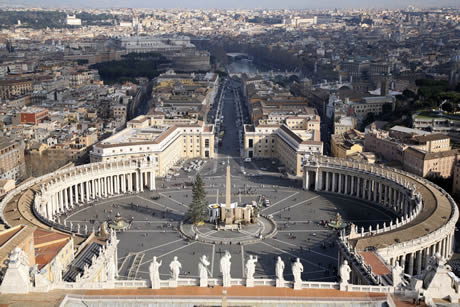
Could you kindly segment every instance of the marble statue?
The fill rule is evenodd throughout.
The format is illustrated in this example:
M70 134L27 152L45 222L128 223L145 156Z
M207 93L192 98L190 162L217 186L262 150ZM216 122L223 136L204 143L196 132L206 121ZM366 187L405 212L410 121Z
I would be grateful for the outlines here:
M301 275L304 269L302 263L300 262L300 258L297 258L295 262L292 265L292 271L294 278L294 289L300 289L302 288L302 284Z
M223 286L226 287L231 287L231 254L227 251L225 251L225 254L221 257L220 262L220 271L222 274L223 282Z
M162 264L162 261L157 262L157 257L155 256L154 255L153 260L149 267L149 272L152 288L153 289L159 289L160 287L160 278L159 269Z
M349 283L351 271L351 269L349 265L347 260L343 260L345 261L341 264L339 271L340 281L340 286L343 287L347 286Z
M248 260L247 260L245 268L246 272L246 278L249 279L253 279L254 277L256 262L257 264L258 259L252 255L250 255Z
M282 281L284 281L284 271L285 265L283 261L279 255L277 259L275 271L277 280Z
M9 293L14 294L21 294L28 293L31 289L32 285L29 271L30 269L29 262L27 257L25 253L18 246L9 254L8 261L8 266L4 274L2 282L0 286L0 292L3 294Z
M182 267L181 263L178 261L177 256L174 256L173 260L170 264L171 279L177 281L179 277L180 271L180 270Z
M58 260L56 260L52 265L51 269L54 283L58 283L62 281L62 272L63 268L61 262Z
M198 267L200 279L200 287L207 287L208 285L208 277L210 274L208 267L210 264L210 262L208 260L206 255L202 255L199 262Z
M392 272L393 286L396 288L400 286L402 284L404 275L404 268L399 265L399 262L396 262L394 267L392 268Z

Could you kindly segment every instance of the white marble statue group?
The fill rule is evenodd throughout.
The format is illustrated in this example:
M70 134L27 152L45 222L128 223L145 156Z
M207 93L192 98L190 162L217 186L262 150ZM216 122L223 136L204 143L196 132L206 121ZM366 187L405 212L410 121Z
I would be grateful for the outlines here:
M174 257L169 266L170 272L170 279L162 281L160 277L159 269L162 264L162 261L158 261L157 257L153 257L153 261L150 265L149 269L151 285L153 289L159 289L162 285L166 287L177 287L179 284L179 277L182 264L178 261L177 257ZM231 266L231 254L226 250L220 261L220 272L222 277L222 281L221 285L224 287L232 287ZM210 285L209 278L210 280L211 273L209 269L210 262L206 255L202 255L198 263L199 283L200 287L206 287ZM258 260L257 256L250 255L245 264L244 272L246 284L247 287L254 287L256 267ZM294 280L293 284L295 289L302 289L302 280L301 276L304 270L303 265L298 257L295 262L293 262L291 267ZM287 284L284 278L284 273L285 265L281 257L278 257L276 263L275 269L276 281L276 287L285 287ZM212 283L212 285L217 285L217 281ZM238 284L238 281L233 284Z

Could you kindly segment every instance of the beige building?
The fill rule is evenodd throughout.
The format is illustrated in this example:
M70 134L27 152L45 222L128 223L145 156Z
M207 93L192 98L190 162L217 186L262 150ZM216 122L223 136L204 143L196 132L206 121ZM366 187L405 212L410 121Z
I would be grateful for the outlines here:
M363 152L364 144L364 133L354 129L352 129L342 134L334 135L331 136L331 152L332 156L342 158L347 158L355 153L359 153Z
M244 130L244 157L258 159L260 158L277 159L286 167L286 171L296 176L301 176L302 172L302 162L306 153L322 154L323 150L323 144L320 140L319 127L315 122L312 127L317 127L310 130L297 130L291 129L287 124L261 125L256 126L250 125L245 125ZM308 127L309 123L303 123L302 127ZM295 124L291 127L301 127L300 122L296 126Z
M365 118L369 112L377 115L382 113L384 105L388 104L391 105L391 110L393 111L395 107L395 98L392 96L377 96L375 97L368 97L362 98L362 100L358 102L353 102L350 106L359 122Z
M334 119L334 135L339 135L344 133L356 127L356 121L354 117L346 116L339 116Z
M162 116L152 115L141 115L127 123L127 128L98 144L94 145L93 149L90 154L91 162L95 162L126 159L133 158L152 158L157 162L156 176L166 176L169 170L179 161L183 159L198 158L206 159L214 157L214 125L205 125L202 121L179 119L181 120L170 120L166 119Z
M367 134L365 135L364 150L369 152L373 152L379 155L385 162L396 161L402 163L404 156L404 151L407 147L407 145L394 138L390 137L389 131L379 130L372 130Z
M460 164L458 160L454 165L453 172L453 179L452 194L456 195L460 194Z
M18 96L22 96L33 91L32 80L0 80L0 98L3 99L9 99Z
M24 146L24 142L17 141L4 137L0 137L0 179L12 179L16 180L22 177L25 173Z
M15 188L15 181L11 179L0 179L0 197L1 197L10 191Z
M454 149L446 151L431 152L432 153L417 149L418 148L409 147L404 153L404 160L403 165L404 169L417 175L423 177L437 177L448 178L453 175L454 166L458 159L459 155L458 150Z

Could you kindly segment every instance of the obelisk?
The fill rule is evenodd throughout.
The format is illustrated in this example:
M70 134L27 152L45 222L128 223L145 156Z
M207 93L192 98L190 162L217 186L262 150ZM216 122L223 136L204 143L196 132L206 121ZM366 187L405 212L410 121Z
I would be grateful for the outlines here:
M226 187L225 204L223 205L221 205L221 220L224 224L225 223L226 217L226 209L230 209L231 207L231 177L229 161L227 162L226 175Z

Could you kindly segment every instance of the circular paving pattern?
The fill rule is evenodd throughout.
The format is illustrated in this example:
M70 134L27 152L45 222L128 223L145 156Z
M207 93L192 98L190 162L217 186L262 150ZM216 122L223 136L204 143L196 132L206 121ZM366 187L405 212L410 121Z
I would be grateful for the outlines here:
M299 256L305 268L302 278L306 280L331 281L336 280L337 261L336 232L323 224L335 218L338 212L346 222L351 222L366 228L371 224L387 222L395 217L372 205L337 195L321 194L288 187L293 184L276 176L269 185L232 173L232 200L242 203L249 203L262 195L270 200L271 206L260 209L261 215L272 217L278 231L273 237L260 239L260 232L267 233L267 220L259 220L258 224L245 226L241 231L216 231L212 225L204 225L193 229L203 240L191 240L179 230L191 200L191 188L186 188L174 182L158 183L159 191L126 195L101 201L90 206L74 211L70 216L60 218L89 229L100 227L102 222L114 218L118 212L125 218L133 223L129 229L118 234L120 242L118 247L119 275L125 278L148 279L148 267L154 255L163 260L163 264L159 271L163 278L169 278L169 262L176 256L182 264L181 277L198 277L198 261L201 254L206 254L211 263L210 268L211 276L219 277L219 259L227 249L232 255L232 277L239 278L244 277L244 264L250 255L258 256L255 278L274 278L276 257L281 256L286 263L285 280L292 280L289 262ZM224 177L220 176L212 177L204 176L208 202L217 203L225 197ZM250 194L241 194L242 190L250 191ZM273 185L276 180L279 184Z

